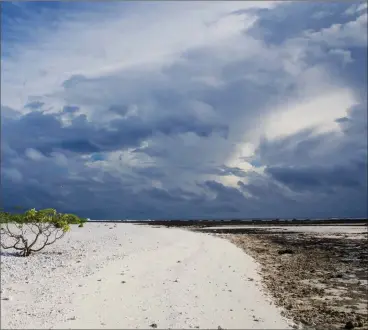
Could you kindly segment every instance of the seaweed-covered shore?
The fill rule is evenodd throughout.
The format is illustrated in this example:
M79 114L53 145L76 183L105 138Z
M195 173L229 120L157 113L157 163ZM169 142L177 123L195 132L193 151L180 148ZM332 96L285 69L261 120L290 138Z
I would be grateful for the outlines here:
M276 303L284 308L286 316L301 324L304 328L319 329L368 329L368 242L367 227L362 225L360 233L341 233L330 236L322 233L300 232L273 230L269 228L246 228L242 229L220 228L205 230L201 228L191 228L197 231L214 232L218 235L228 239L254 257L260 264L264 285L274 297Z

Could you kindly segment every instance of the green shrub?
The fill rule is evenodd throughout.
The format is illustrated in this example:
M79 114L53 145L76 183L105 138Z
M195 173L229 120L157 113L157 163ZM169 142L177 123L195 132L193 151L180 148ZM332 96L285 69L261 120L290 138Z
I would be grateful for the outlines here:
M58 213L55 209L50 209L52 208L37 211L34 209L29 210L22 214L13 214L2 211L0 212L1 240L1 247L4 249L14 249L20 251L21 256L28 256L32 253L40 251L47 246L52 244L57 240L62 238L70 229L70 224L78 224L83 227L83 221L75 215Z

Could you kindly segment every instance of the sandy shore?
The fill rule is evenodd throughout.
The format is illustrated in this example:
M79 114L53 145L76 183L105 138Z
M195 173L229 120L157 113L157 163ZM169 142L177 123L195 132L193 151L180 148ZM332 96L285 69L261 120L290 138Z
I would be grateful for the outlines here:
M284 329L291 328L291 323L281 316L281 312L262 289L258 265L253 258L228 241L203 233L196 233L179 229L154 228L129 224L107 224L93 223L81 228L74 227L67 236L41 253L25 258L2 253L1 264L1 328L51 328L55 329L72 328L76 329L101 328L163 328L181 329L185 328L230 329Z
M367 226L233 226L224 226L213 228L202 228L192 229L214 234L229 240L254 257L261 264L263 281L269 292L271 292L277 304L285 308L286 315L310 329L368 329L368 256L367 243L368 235Z

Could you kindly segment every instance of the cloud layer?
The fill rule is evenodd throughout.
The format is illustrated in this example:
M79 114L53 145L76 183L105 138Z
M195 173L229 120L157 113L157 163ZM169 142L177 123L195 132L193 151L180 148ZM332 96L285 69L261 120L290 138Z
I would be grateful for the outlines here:
M26 207L51 207L96 219L302 217L367 217L367 8L364 2L327 4L267 2L212 2L112 3L89 6L74 3L69 6L22 2L3 4L2 18L3 24L1 94L2 199L5 209L20 205Z

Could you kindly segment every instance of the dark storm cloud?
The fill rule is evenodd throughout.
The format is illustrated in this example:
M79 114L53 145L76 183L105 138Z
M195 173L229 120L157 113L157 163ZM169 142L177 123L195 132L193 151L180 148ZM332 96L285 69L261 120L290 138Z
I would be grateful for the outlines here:
M71 105L67 105L63 107L63 112L68 113L73 113L79 110L79 108L80 107Z
M169 135L192 132L202 137L207 137L218 132L227 132L226 126L219 124L214 126L205 122L201 122L196 118L192 116L172 116L155 120L155 119L150 122L141 117L135 116L124 119L116 119L110 122L110 129L101 127L88 121L85 115L80 115L74 118L69 126L63 127L58 115L39 112L32 112L22 116L18 119L4 118L3 123L3 133L6 137L7 143L20 152L30 147L35 148L47 153L61 149L72 151L78 153L87 153L107 151L111 151L128 147L138 147L140 142L157 133L161 133L165 135Z
M32 101L34 102L27 103L25 106L25 108L28 108L32 110L36 110L42 108L42 107L44 104L44 102L36 101Z
M284 184L297 191L312 190L327 188L344 187L350 187L355 188L360 187L364 184L360 180L364 180L364 172L367 165L363 163L356 163L346 168L342 167L334 167L330 168L321 166L311 167L300 167L296 168L292 167L268 167L265 172L271 175L276 180Z
M195 47L184 52L176 60L168 61L161 69L137 67L99 76L73 75L61 84L61 90L47 96L62 100L59 114L39 111L49 107L48 102L31 102L26 107L32 112L22 115L11 107L2 106L2 180L3 202L5 206L54 207L61 211L72 212L95 219L214 218L358 216L367 215L367 144L366 71L367 51L350 37L341 42L321 40L320 35L308 36L307 32L354 21L360 13L345 14L351 3L302 3L282 4L270 9L237 12L232 15L257 14L259 18L251 30L240 35L231 47L221 44ZM231 163L238 146L247 141L244 135L256 128L277 108L285 106L305 90L298 85L305 82L304 69L323 67L326 74L336 79L341 86L351 89L357 97L357 104L332 120L340 129L321 133L314 127L308 127L293 133L287 132L281 137L256 141L254 155L241 156ZM258 168L248 171L240 167L244 159ZM285 63L295 65L296 71L286 69ZM301 56L294 59L294 51ZM317 78L313 83L320 86Z

